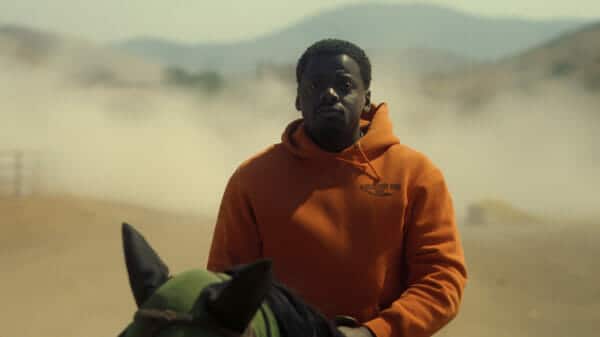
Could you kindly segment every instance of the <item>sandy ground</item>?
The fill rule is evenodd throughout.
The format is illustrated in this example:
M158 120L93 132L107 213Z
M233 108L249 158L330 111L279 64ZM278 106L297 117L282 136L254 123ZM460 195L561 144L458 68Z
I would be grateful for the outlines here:
M17 199L0 199L0 265L3 269L0 293L4 305L0 317L0 337L86 337L115 336L131 318L134 306L127 281L120 240L120 223L126 220L140 229L174 271L204 266L213 223L211 219L169 213L109 202L62 197ZM600 273L596 259L600 254L600 248L596 243L600 237L600 223L563 225L508 225L470 226L461 229L469 266L470 278L460 315L438 336L475 337L515 336L572 337L597 336L600 319Z

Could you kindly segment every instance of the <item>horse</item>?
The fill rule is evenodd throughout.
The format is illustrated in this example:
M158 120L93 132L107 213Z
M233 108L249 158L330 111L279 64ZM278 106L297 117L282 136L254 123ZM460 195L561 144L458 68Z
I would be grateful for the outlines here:
M356 323L349 318L341 316L334 320L328 320L319 311L307 304L294 292L275 280L272 271L272 260L262 259L249 264L240 265L221 273L198 268L171 275L168 267L146 240L132 225L122 223L122 237L125 260L130 285L137 308L132 321L121 333L118 337L345 337L337 327L341 325L351 326Z

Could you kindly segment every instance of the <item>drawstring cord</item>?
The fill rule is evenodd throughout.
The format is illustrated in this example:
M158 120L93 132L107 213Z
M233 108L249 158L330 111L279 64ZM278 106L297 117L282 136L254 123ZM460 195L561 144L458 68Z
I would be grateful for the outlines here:
M360 141L357 141L357 143L355 143L355 147L356 147L368 166L371 170L373 172L373 176L370 176L375 180L375 184L381 181L381 177L368 158L361 145ZM357 163L353 162L353 161L342 158L337 157L336 159L343 162L347 163L353 166L357 166ZM361 168L364 170L363 166L361 164ZM364 172L370 175L366 170Z
M376 182L382 181L381 180L381 178L377 171L374 167L371 162L366 155L359 140L356 144L356 145L359 150L359 151L365 160L368 166L370 167L374 174L376 178Z

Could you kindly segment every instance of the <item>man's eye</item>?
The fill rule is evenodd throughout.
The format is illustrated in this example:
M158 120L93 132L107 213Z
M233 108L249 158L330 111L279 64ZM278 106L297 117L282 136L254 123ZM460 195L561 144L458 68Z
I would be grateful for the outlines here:
M352 87L352 83L349 81L344 81L340 83L342 89L347 90L345 91L349 91Z

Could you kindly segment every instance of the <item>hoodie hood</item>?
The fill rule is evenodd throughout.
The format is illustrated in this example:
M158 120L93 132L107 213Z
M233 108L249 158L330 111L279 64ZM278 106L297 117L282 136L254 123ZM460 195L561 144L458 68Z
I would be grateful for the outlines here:
M372 105L370 111L361 115L360 126L364 134L356 143L337 153L328 152L322 149L316 144L312 140L305 131L303 119L299 119L290 123L285 130L282 136L282 142L286 150L296 157L304 159L315 158L329 158L360 163L367 163L382 154L392 145L399 144L399 140L393 133L393 129L391 121L389 117L388 108L386 103L382 103L377 106Z

